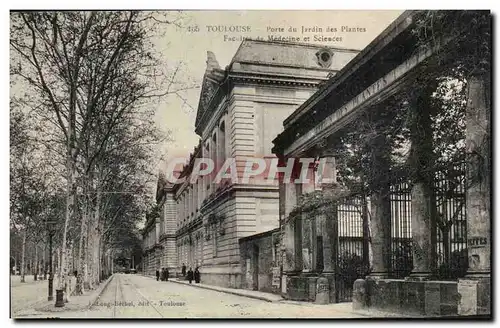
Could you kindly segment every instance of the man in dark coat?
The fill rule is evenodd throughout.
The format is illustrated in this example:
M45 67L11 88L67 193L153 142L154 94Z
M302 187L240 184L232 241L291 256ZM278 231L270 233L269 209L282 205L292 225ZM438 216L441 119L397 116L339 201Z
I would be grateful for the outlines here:
M168 281L169 276L169 272L167 267L165 270L165 281Z
M193 278L193 272L191 267L187 273L187 279L191 285Z
M157 268L156 273L156 280L159 281L160 273L160 272Z
M161 271L161 276L160 280L163 281L165 280L165 268L162 268Z
M198 267L196 267L194 273L194 277L195 283L200 283L200 273Z
M181 272L183 277L185 277L186 273L186 265L183 263Z

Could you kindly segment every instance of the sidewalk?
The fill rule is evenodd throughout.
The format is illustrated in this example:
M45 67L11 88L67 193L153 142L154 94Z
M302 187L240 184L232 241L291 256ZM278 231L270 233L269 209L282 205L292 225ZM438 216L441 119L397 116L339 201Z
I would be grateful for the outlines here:
M210 285L199 283L195 283L189 284L189 282L184 280L180 280L176 278L167 280L170 282L187 285L194 287L212 290L225 293L251 298L263 300L269 302L279 302L283 300L282 296L270 293L255 291L251 290L241 289L227 288L218 286ZM150 276L146 276L152 278L156 279L156 277Z
M299 305L305 308L321 308L328 309L329 313L348 314L353 317L364 318L404 317L413 317L388 312L384 312L371 309L371 310L362 309L358 310L353 310L352 306L352 302L333 303L320 305L313 302L295 301L284 299L282 296L270 293L249 290L241 289L226 288L212 285L202 284L201 283L197 284L195 283L189 284L189 282L178 278L174 278L167 280L170 282L187 285L194 287L212 290L225 293L262 300L269 302L275 303ZM156 276L147 275L143 275L152 279L156 279Z
M24 283L20 283L20 279L17 285L11 286L10 290L11 310L11 315L17 314L18 312L27 308L32 308L37 306L47 300L48 292L48 280L36 281L32 281ZM54 294L56 287L57 289L58 281L56 277L54 280Z
M96 289L87 291L82 295L77 296L71 295L68 303L65 303L65 307L57 308L54 306L55 302L55 289L54 292L54 300L48 301L46 297L32 304L28 304L25 308L21 310L13 311L12 318L16 319L28 316L36 316L45 315L48 317L57 317L59 312L76 311L90 308L96 301L113 278L113 275L100 284Z
M43 278L43 274L42 276L38 276L38 280L36 281L34 280L34 276L32 275L26 275L25 277L25 281L23 284L21 281L21 276L19 275L10 275L10 286L12 287L16 287L23 286L31 284L39 284L44 282L47 283L48 279L44 280L40 278ZM47 277L48 278L48 274Z

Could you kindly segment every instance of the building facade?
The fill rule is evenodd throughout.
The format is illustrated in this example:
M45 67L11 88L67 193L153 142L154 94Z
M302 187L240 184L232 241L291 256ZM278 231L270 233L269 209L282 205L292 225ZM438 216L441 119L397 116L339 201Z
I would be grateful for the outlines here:
M269 183L257 178L246 181L240 178L247 158L258 157L270 161L277 158L271 153L272 139L283 130L282 121L317 90L318 86L338 71L358 53L354 50L329 48L304 44L244 40L226 69L220 67L213 53L208 52L207 67L204 75L195 125L196 132L200 137L200 142L176 178L187 178L181 183L175 183L170 187L164 187L165 201L161 203L164 223L160 223L155 226L162 231L158 236L158 242L163 248L161 257L169 266L174 260L177 273L183 264L192 268L199 267L203 283L235 288L242 287L239 239L279 228L279 194L277 182ZM199 158L211 158L216 165L213 174L198 177L192 173L197 167L196 163ZM217 183L217 171L228 172L224 165L234 159L234 167L238 173L236 181L226 177ZM170 248L175 234L175 253Z

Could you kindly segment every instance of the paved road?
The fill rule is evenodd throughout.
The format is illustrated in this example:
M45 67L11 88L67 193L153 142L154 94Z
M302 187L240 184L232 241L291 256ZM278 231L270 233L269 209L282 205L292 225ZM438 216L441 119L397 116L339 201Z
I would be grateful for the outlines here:
M299 317L340 318L356 317L350 310L349 306L337 305L319 305L309 304L301 305L277 302L273 303L230 294L213 291L171 282L159 282L148 277L137 275L116 274L95 304L89 310L78 312L62 312L54 314L61 317L96 318L229 318L295 318Z

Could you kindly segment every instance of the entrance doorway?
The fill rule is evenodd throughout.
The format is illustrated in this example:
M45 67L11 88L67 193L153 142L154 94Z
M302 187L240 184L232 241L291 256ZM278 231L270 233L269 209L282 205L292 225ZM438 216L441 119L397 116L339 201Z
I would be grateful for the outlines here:
M258 280L259 266L259 247L255 244L253 248L252 265L253 269L252 276L252 280L253 284L252 289L254 290L258 290L259 288Z

